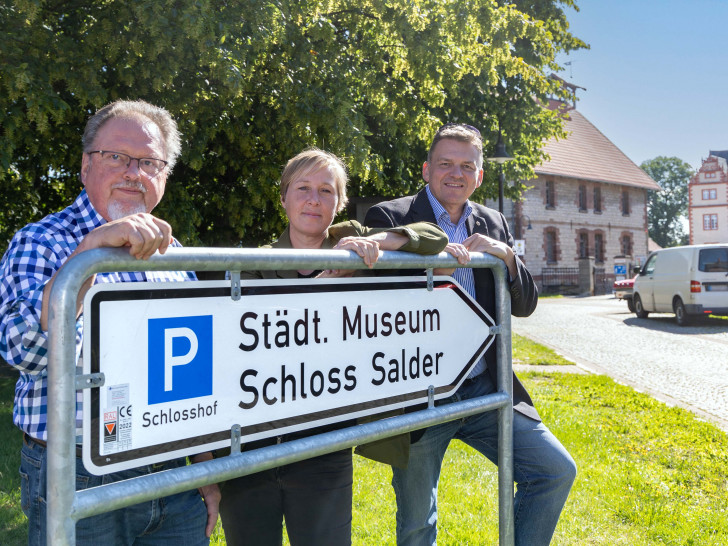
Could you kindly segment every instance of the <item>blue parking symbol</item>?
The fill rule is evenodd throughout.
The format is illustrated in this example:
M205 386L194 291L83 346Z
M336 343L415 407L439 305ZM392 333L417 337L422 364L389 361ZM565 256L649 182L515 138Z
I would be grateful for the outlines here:
M148 405L212 395L212 315L148 319Z

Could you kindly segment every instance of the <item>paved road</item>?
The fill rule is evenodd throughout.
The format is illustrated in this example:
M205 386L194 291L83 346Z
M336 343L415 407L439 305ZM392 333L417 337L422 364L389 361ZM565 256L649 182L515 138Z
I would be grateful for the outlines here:
M652 314L646 319L639 319L627 309L626 302L616 300L611 295L594 297L542 298L534 314L526 319L513 317L513 331L550 347L580 365L597 373L603 373L669 403L680 405L717 424L728 432L728 321L717 320L688 327L677 327L672 314Z

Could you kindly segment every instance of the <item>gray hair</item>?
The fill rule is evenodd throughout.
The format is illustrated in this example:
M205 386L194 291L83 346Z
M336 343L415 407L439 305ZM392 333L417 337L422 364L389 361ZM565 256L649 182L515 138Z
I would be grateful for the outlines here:
M87 122L82 139L83 152L91 152L93 143L100 128L108 121L115 118L133 118L144 117L156 124L162 135L165 151L165 159L168 163L168 168L170 172L174 166L181 152L181 137L176 122L167 110L153 105L142 100L131 101L127 100L118 100L99 109Z

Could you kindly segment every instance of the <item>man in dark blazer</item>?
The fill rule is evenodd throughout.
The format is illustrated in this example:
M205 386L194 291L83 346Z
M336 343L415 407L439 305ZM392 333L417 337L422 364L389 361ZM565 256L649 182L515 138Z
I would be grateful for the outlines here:
M468 200L483 180L482 140L479 131L470 125L448 124L439 129L432 143L422 170L427 186L417 194L372 206L366 215L365 224L372 227L392 227L420 221L434 222L444 229L450 241L446 251L457 257L460 263L468 262L468 252L485 252L502 259L508 268L512 311L514 316L528 316L537 308L538 292L531 275L512 249L513 239L503 214ZM517 546L548 545L576 474L576 465L566 450L542 422L527 391L513 374L514 415L514 476L517 486L515 498L515 542ZM442 461L450 439L460 439L497 464L497 412L486 412L463 419L441 424L412 434L409 463L406 469L393 467L393 484L397 501L397 541L399 545L436 544L437 488ZM457 392L446 403L473 398L497 391L496 349L493 343L481 361L477 363ZM492 270L484 268L457 268L452 275L481 305L491 316L495 316L495 286Z

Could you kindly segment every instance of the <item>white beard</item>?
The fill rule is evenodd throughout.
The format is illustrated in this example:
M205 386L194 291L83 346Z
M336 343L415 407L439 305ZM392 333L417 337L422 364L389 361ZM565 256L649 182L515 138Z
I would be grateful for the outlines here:
M107 213L111 220L112 221L117 220L135 214L146 212L146 207L144 203L140 203L134 206L125 206L117 201L110 201L107 206Z

